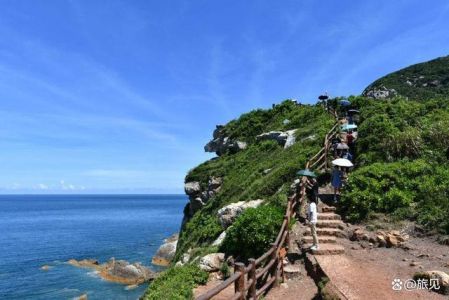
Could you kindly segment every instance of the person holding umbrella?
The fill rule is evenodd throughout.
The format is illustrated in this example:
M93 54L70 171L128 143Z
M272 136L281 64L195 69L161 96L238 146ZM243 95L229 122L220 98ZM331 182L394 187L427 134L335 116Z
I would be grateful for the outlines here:
M297 174L301 176L305 176L305 182L307 191L307 195L310 202L307 211L307 219L309 223L311 231L311 234L313 238L313 245L309 248L312 250L317 250L319 246L318 245L318 239L316 229L316 225L318 218L317 208L319 188L318 182L316 179L316 174L308 169L306 169L298 172Z

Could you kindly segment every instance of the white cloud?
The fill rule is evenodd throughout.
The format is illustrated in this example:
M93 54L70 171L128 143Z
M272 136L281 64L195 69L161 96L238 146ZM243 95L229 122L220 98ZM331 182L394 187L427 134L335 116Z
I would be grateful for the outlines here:
M49 187L46 185L41 183L36 185L37 189L42 190L48 190Z

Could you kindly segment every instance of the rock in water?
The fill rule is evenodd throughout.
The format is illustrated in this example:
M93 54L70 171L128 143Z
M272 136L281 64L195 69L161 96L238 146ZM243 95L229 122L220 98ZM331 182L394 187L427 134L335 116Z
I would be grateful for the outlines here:
M75 300L88 300L88 298L87 294L83 294L80 296L75 298Z
M200 269L205 270L203 271L211 272L218 271L221 267L221 266L224 261L224 253L211 253L201 258L199 264Z
M44 271L48 271L51 267L48 265L43 265L40 269Z
M122 260L116 260L112 259L107 263L105 264L100 273L103 278L107 280L124 284L128 285L139 284L146 282L155 278L155 273L148 268L143 266L139 263L135 263L131 264L126 261Z
M78 261L74 259L69 260L68 263L72 265L77 267L90 268L94 269L98 272L99 276L108 281L129 285L140 284L152 280L156 277L156 273L152 271L147 267L143 266L139 263L130 263L126 261L122 260L117 261L112 257L111 260L103 264L99 264L97 260L91 259L86 259Z
M152 263L156 265L163 266L168 266L175 255L178 241L178 234L175 234L170 237L164 240L164 244L161 245L156 253L152 259Z

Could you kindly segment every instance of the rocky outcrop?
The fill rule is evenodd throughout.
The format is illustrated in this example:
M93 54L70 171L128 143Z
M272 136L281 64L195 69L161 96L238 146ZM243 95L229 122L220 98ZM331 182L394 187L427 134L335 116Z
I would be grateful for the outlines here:
M387 248L396 247L400 247L407 241L409 237L408 235L397 230L385 231L380 230L375 233L370 232L366 232L363 228L355 228L350 236L350 240L355 241L361 241L369 242L378 247L389 247Z
M200 259L199 264L200 269L201 269L208 272L214 272L219 270L224 261L224 257L225 257L224 253L212 253L205 256Z
M100 277L108 281L129 285L140 284L154 279L157 274L139 263L130 263L124 260L116 260L112 258L107 262L101 265L97 260L91 259L86 259L78 261L74 259L69 260L68 263L72 265L77 267L90 268L96 270Z
M264 200L260 199L256 199L258 200L247 201L249 202L241 201L230 204L218 210L217 215L217 216L222 227L226 229L228 227L232 224L235 220L245 209L249 208L253 208L257 207L262 204Z
M163 266L168 266L171 262L175 255L178 241L178 235L177 233L164 240L164 244L161 245L152 259L152 263L156 265Z
M271 131L266 133L262 133L255 138L260 141L267 140L273 140L277 142L277 143L285 148L287 148L291 146L296 142L296 138L295 135L296 129L292 129L294 130L282 131Z
M229 152L231 153L235 153L239 151L243 150L247 148L247 144L245 142L241 141L234 140L227 136L225 137L224 126L220 125L217 125L213 133L213 139L206 144L204 148L205 152L215 152L219 156Z
M368 89L363 92L363 95L370 98L379 99L385 99L393 97L397 95L397 91L394 89L389 89L384 86L379 86L381 87L375 87Z
M183 224L184 224L213 197L214 197L219 190L222 184L223 180L221 177L211 177L208 181L207 188L202 189L200 182L194 181L185 183L184 189L186 194L189 196L189 202L186 207L184 211L184 215Z

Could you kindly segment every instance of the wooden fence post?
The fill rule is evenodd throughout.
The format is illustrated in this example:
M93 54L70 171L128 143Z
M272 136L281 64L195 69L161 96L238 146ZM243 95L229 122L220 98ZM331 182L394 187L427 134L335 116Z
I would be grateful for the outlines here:
M284 215L284 219L286 222L286 230L287 232L285 242L285 248L288 249L290 244L289 229L290 219L290 215L286 215L285 217ZM283 246L282 244L281 247Z
M279 263L277 246L277 245L273 243L272 245L273 251L273 252L271 255L271 260L275 259L274 260L274 263L271 270L271 275L272 279L274 277L275 279L273 283L273 287L277 287L279 284L278 264Z
M249 264L251 267L248 273L248 280L252 280L252 282L248 289L248 298L253 300L257 300L256 277L256 260L252 258L251 258L247 261L249 261Z
M239 277L235 282L235 293L240 293L240 297L237 299L242 300L246 299L245 298L245 265L242 263L239 262L235 263L235 272L240 272L240 276Z

